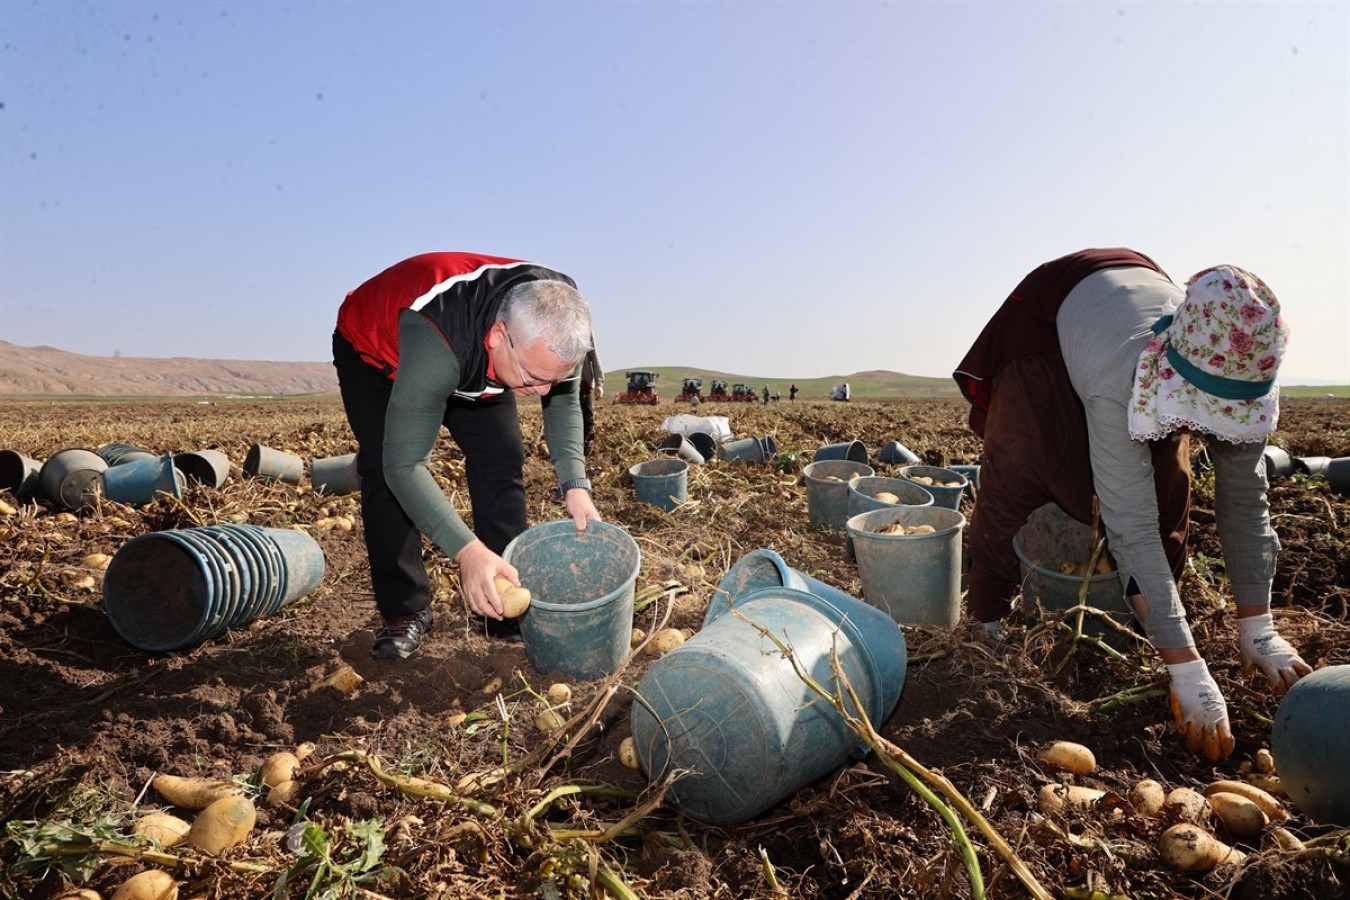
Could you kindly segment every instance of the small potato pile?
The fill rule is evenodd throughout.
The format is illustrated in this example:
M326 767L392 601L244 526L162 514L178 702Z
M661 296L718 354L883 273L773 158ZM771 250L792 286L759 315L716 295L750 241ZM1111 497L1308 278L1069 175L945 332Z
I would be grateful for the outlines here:
M959 480L947 481L928 476L914 475L906 476L909 481L931 486L950 487L959 487L963 483Z
M908 535L931 534L937 531L933 526L926 524L907 526L900 523L892 523L875 529L875 533L889 535Z

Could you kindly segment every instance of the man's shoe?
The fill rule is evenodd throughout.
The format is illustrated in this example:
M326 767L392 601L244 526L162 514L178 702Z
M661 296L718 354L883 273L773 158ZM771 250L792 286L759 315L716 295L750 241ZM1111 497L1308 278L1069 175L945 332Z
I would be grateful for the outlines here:
M523 638L520 629L519 619L506 619L498 620L486 618L486 629L489 637L511 643L523 643Z
M387 619L377 633L371 651L372 657L378 659L407 658L419 648L425 635L431 631L433 623L432 613L428 608L416 613Z

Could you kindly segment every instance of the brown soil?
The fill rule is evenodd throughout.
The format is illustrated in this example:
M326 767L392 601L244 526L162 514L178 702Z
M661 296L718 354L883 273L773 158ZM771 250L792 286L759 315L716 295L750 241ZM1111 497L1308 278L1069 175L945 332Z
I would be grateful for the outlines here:
M581 716L564 735L545 736L533 728L539 697L558 678L531 670L521 647L487 640L454 597L454 568L434 550L428 564L446 576L436 599L437 629L408 661L374 661L368 656L375 617L358 517L352 531L313 529L324 514L357 514L357 501L241 478L238 469L223 489L190 488L180 504L164 497L141 510L108 503L70 517L31 503L0 519L0 814L8 822L0 894L42 899L81 876L106 895L140 867L177 865L185 898L305 897L316 871L296 871L277 894L278 881L301 858L287 847L286 830L304 818L321 827L350 881L329 872L307 896L426 897L584 897L600 892L686 898L972 896L970 884L945 822L875 756L801 791L748 824L726 828L704 827L661 805L641 815L646 778L618 764L635 686L652 657L641 654L607 682L577 682L567 712ZM921 764L941 772L977 806L1051 895L1161 897L1345 898L1350 856L1345 838L1310 853L1281 852L1269 832L1243 844L1248 862L1193 876L1168 872L1154 849L1161 824L1125 809L1116 819L1103 809L1044 819L1036 810L1036 791L1059 778L1035 762L1034 751L1052 738L1079 741L1095 750L1099 769L1077 782L1104 789L1112 806L1142 777L1194 788L1231 776L1267 742L1276 699L1240 673L1225 584L1208 573L1221 560L1202 472L1193 555L1199 562L1182 587L1201 646L1229 700L1238 752L1214 767L1180 748L1161 692L1101 712L1093 702L1159 678L1154 656L1130 651L1122 661L1080 645L1056 676L1067 646L1052 622L1015 612L1000 643L966 623L951 633L907 628L910 662L901 702L880 732ZM699 413L728 415L737 436L773 434L781 451L776 465L712 464L691 469L689 506L671 515L635 501L624 474L663 438L662 419L685 409L602 405L592 473L601 514L636 537L644 555L637 589L660 595L636 623L697 629L720 574L751 549L773 548L795 568L858 596L861 585L837 534L810 531L799 466L821 444L861 438L871 450L898 439L933 464L976 462L979 450L957 401L703 406ZM110 554L142 532L243 519L266 527L307 526L324 547L328 572L319 590L286 611L185 651L157 656L120 641L100 609L101 571L82 562L90 552ZM0 445L41 459L62 447L126 440L159 452L218 447L239 466L253 441L313 458L354 450L339 404L326 399L277 402L8 404L0 410ZM115 836L136 813L165 806L148 784L154 773L253 778L265 757L307 741L317 745L298 805L260 807L252 839L218 859L173 849L173 857L135 860L107 849L90 855L87 840ZM1350 561L1344 529L1350 503L1320 480L1294 476L1272 485L1272 513L1284 547L1274 591L1280 627L1314 666L1350 663ZM1288 401L1277 441L1298 456L1350 456L1350 415L1335 401ZM525 404L531 522L559 518L536 407ZM968 822L989 897L1025 896L1014 872ZM462 457L446 439L432 460L445 489L462 498ZM434 783L432 799L391 789L365 761ZM360 827L378 822L386 845L375 871L362 872ZM346 664L365 679L351 697L311 684ZM460 778L497 769L505 759L508 774L474 793ZM1291 829L1309 840L1330 834L1292 808ZM548 793L567 786L605 785L633 793ZM458 711L478 714L458 726L449 721Z

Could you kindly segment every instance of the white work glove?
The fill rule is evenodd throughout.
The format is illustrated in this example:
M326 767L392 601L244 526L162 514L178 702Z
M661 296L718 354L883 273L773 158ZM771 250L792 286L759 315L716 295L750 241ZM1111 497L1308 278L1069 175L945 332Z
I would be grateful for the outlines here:
M1275 631L1271 613L1237 619L1240 640L1241 656L1244 671L1260 671L1266 677L1277 694L1282 694L1302 677L1313 670L1291 645Z
M1202 754L1211 762L1217 762L1231 754L1235 744L1230 727L1226 703L1204 660L1196 660L1188 662L1166 665L1170 679L1169 691L1170 703L1177 729L1189 751Z

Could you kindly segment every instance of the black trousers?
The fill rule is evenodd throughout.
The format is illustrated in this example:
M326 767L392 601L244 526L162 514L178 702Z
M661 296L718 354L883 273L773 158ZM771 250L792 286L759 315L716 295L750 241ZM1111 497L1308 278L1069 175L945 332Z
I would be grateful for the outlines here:
M346 415L359 446L357 465L360 478L363 528L370 563L372 584L379 612L386 619L419 612L430 605L430 587L422 555L422 536L386 484L383 473L383 446L386 412L394 382L361 358L347 340L335 332L333 339L334 362ZM452 397L447 400L443 423L464 454L474 534L499 555L509 542L527 528L526 497L523 476L524 448L514 396L505 392L500 399L472 401Z
M593 391L587 384L582 384L580 388L579 401L583 425L583 454L588 456L594 432Z

